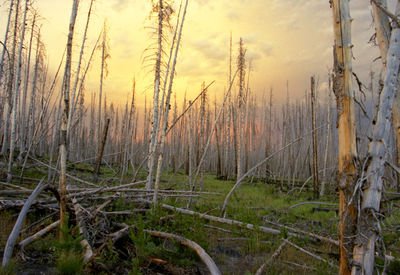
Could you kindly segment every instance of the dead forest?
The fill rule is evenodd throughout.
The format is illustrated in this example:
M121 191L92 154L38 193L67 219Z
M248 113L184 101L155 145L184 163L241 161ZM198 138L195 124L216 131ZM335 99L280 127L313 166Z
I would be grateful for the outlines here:
M4 36L0 38L0 254L2 258L1 274L162 274L400 274L400 106L399 83L400 55L400 0L392 11L385 0L365 1L365 8L372 11L371 20L375 33L371 40L379 50L380 58L370 61L381 64L379 71L371 71L368 79L361 79L353 70L353 65L352 20L349 0L326 0L326 8L332 11L332 68L309 76L309 87L304 91L297 91L288 78L284 92L267 87L262 92L254 89L251 82L251 63L247 54L253 50L230 30L225 90L210 93L216 81L198 83L197 96L192 97L174 87L185 31L185 21L191 1L155 0L147 1L152 8L149 17L153 33L151 45L144 54L144 64L151 66L152 81L144 103L138 101L138 80L133 76L128 100L122 103L110 102L104 84L108 79L108 62L112 58L106 19L95 44L88 44L88 34L97 0L86 0L88 9L82 9L81 0L71 0L70 21L65 23L65 50L57 65L48 65L46 44L41 35L43 20L36 7L38 0L6 0L7 17ZM93 66L98 66L97 88L86 84ZM85 29L76 29L77 17L85 22ZM278 92L287 94L282 103L273 95ZM293 100L291 94L303 93L302 100ZM327 88L321 88L320 79L327 79Z

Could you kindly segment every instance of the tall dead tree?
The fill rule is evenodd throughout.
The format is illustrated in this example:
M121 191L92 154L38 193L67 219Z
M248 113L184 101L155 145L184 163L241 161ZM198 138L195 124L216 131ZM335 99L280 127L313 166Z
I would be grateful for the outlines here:
M376 37L380 51L382 64L383 66L383 71L386 72L387 68L387 54L389 47L389 43L391 32L391 28L389 18L382 9L387 9L387 0L376 0L371 2L372 6L373 16L376 34ZM392 115L393 117L393 127L396 145L396 153L395 157L397 166L400 167L400 95L398 90L395 95ZM398 176L397 184L400 191L400 176Z
M6 103L4 123L3 130L3 142L2 146L1 155L5 155L7 153L9 145L9 125L11 112L13 107L12 104L13 103L12 96L12 92L14 79L15 65L15 53L17 42L18 26L19 10L20 0L17 0L15 4L15 12L14 21L13 36L12 47L8 50L10 54L9 67L9 73L7 85L6 89L7 97Z
M37 15L35 11L31 27L31 32L29 46L28 55L28 59L26 67L24 84L23 93L21 100L21 111L20 142L20 156L25 151L27 135L26 120L27 120L26 115L26 108L27 96L28 88L30 73L30 68L31 56L33 40L34 33Z
M333 14L334 38L334 57L333 80L333 90L336 97L337 105L338 150L338 172L339 202L339 228L340 250L340 263L339 274L350 274L351 270L351 261L352 241L356 228L356 210L354 203L350 203L354 188L354 184L357 174L356 168L354 162L357 156L356 145L356 133L354 107L354 93L351 82L352 72L351 18L350 15L349 0L332 0L331 3Z
M243 151L242 144L243 146L242 128L244 125L245 99L244 90L245 68L245 51L242 38L240 38L239 45L239 53L237 61L238 71L239 75L238 82L239 89L238 94L238 109L237 130L238 134L237 141L237 178L240 178L242 174L242 157Z
M75 110L76 100L77 95L76 95L78 84L78 83L80 76L80 70L83 57L84 53L85 45L87 39L87 35L91 14L94 1L95 0L91 0L88 12L87 17L84 34L83 35L80 53L74 82L72 90L71 101L71 105L69 114L67 131L68 137L69 135L72 121ZM102 54L103 56L104 51L103 49ZM84 80L84 78L82 78L82 83ZM104 40L103 38L103 42L104 44ZM103 59L102 62L103 64ZM90 60L89 63L90 65Z
M13 8L14 4L14 0L11 0L10 3L9 11L8 16L7 23L5 31L5 35L2 48L2 52L0 62L0 86L1 88L3 74L4 66L4 62L7 51L8 51L6 47L8 41L8 37L10 26Z
M394 19L392 22L392 28L386 62L386 73L384 79L384 85L379 98L379 107L375 124L373 124L372 139L368 146L368 160L365 178L362 178L360 184L364 185L363 186L361 198L361 207L359 210L359 215L357 231L357 241L354 249L352 274L373 274L375 265L375 248L376 242L380 233L380 206L383 189L383 175L388 152L389 137L391 133L391 114L395 93L398 86L398 82L400 63L400 27ZM400 14L400 0L398 0L395 15L397 19Z
M162 164L165 147L165 140L167 132L168 126L168 116L170 108L170 98L171 98L173 82L175 74L175 69L177 61L178 53L181 39L182 35L182 31L187 9L188 4L188 0L186 0L181 22L180 25L179 32L177 28L176 32L178 32L176 47L174 53L173 61L171 69L169 82L167 96L165 104L163 121L161 137L160 144L160 151L157 166L156 181L155 181L153 201L154 205L158 204L157 203L157 195L162 169ZM172 55L172 50L171 53Z
M22 29L21 33L20 40L18 55L17 68L14 86L13 96L11 126L10 150L8 167L7 180L8 184L12 179L12 169L16 139L17 121L18 101L20 89L20 84L22 64L22 52L24 43L24 39L26 26L26 19L28 10L29 0L26 0L25 3L24 15L22 23Z
M157 41L158 47L156 56L154 85L153 104L152 129L149 147L148 162L148 173L146 187L148 189L152 189L153 187L154 167L156 155L157 141L158 134L159 130L159 97L160 87L161 71L162 47L163 35L164 5L163 0L159 0L158 5L153 8L158 8L158 16Z
M104 21L103 32L103 38L101 46L102 51L101 64L100 78L99 97L98 107L97 132L97 139L99 144L101 141L102 115L102 103L103 89L103 85L104 77L107 76L108 72L107 65L107 60L110 56L109 53L109 49L107 41L107 28L106 21Z
M67 164L68 144L67 133L69 113L70 88L71 70L72 49L73 43L73 38L75 25L78 9L79 4L79 0L74 0L73 3L71 16L69 26L69 31L67 41L67 50L64 77L62 85L63 93L62 92L63 100L63 109L61 127L61 136L59 149L60 155L60 174L59 178L60 200L60 226L62 230L65 226L66 212L66 188L67 184L66 180Z
M317 199L319 196L319 190L318 169L318 157L317 142L316 121L315 100L315 80L314 76L312 77L311 78L311 99L312 121L312 129L313 135L312 133L313 147L313 168L314 190L314 199Z

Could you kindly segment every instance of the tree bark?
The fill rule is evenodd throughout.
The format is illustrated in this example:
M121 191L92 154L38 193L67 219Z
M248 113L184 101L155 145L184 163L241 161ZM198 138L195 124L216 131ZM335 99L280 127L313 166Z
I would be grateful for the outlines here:
M98 153L96 163L94 169L94 182L97 183L100 170L101 161L103 156L104 150L105 145L107 137L109 127L110 119L107 119L103 131L101 140L99 142Z
M43 179L42 179L24 204L24 205L19 215L11 233L10 234L5 247L4 252L2 263L3 268L4 267L8 265L11 258L15 243L20 232L25 218L27 214L30 207L36 198L47 186L48 185L42 185L43 181Z
M400 28L394 20L392 23L392 30L387 57L387 68L384 80L384 86L379 99L379 108L375 125L373 127L372 141L368 144L368 154L369 160L366 175L365 188L362 193L361 200L361 208L358 222L357 241L354 247L354 262L352 274L373 274L375 264L375 243L380 232L380 222L378 218L383 188L383 178L385 164L387 157L387 151L391 129L391 114L395 93L398 86L398 81L400 62ZM396 16L400 15L400 1L397 1Z
M152 126L151 137L149 146L148 169L149 170L147 180L146 189L153 189L154 166L155 162L157 145L157 140L159 132L159 95L160 86L161 68L162 51L163 29L163 18L164 20L163 11L163 0L159 0L158 9L158 29L157 33L158 37L158 46L156 62L155 67L154 92L153 99L153 109Z
M12 178L12 169L14 154L15 147L17 134L17 121L18 101L20 89L20 84L22 64L22 54L26 25L26 20L28 9L29 0L25 0L25 6L24 15L22 25L22 33L21 33L17 65L17 72L14 85L13 99L13 103L11 127L10 150L7 177L7 183L11 182Z
M59 149L60 151L60 175L59 179L60 199L60 226L62 230L65 226L66 212L66 192L67 184L66 180L68 147L67 132L69 112L70 88L71 66L73 39L75 25L78 9L79 4L79 0L74 0L72 10L69 27L69 32L67 42L67 51L65 68L64 75L64 80L62 85L63 93L63 108L61 130L61 137ZM60 236L61 239L61 233Z
M332 2L334 33L335 37L334 54L334 66L333 89L337 100L338 156L338 175L339 199L339 227L340 249L340 261L339 274L350 274L351 270L351 266L352 236L354 236L356 225L356 209L353 203L349 205L348 203L352 195L357 172L354 162L357 156L356 145L356 132L354 113L354 94L351 81L352 73L352 66L351 21L349 4L349 0L333 0Z
M314 77L315 76L311 77L311 98L312 120L312 127L313 135L312 133L313 147L313 165L314 195L314 199L318 199L319 195L319 187L318 166L318 160L317 139L317 132L315 131L316 125L316 121L315 100L315 81Z
M186 0L184 9L177 39L176 48L175 47L174 57L171 69L168 89L167 96L165 104L163 121L161 137L160 146L160 151L157 166L156 179L154 187L154 191L153 202L155 206L157 203L157 193L159 188L159 184L162 171L162 163L165 147L165 140L167 132L168 126L168 117L170 106L170 100L172 91L172 87L175 73L175 68L177 60L178 52L181 39L183 26L185 18L187 8L188 4L188 0Z

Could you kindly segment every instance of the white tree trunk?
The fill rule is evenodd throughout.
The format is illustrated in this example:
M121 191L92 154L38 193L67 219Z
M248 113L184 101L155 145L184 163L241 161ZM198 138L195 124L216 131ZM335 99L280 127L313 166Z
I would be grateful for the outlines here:
M88 12L86 24L82 42L81 47L76 73L71 97L71 106L68 119L67 133L67 137L69 137L69 134L74 113L76 104L76 94L80 73L80 69L84 52L85 44L87 37L87 33L90 20L91 13L94 0L91 0Z
M21 100L22 100L21 107L21 119L20 134L20 156L24 152L26 147L27 141L27 132L26 125L27 121L26 114L26 110L27 94L29 81L31 56L33 40L35 26L37 14L35 12L31 27L30 43L29 44L28 59L25 76L23 94Z
M67 164L68 144L67 135L67 131L69 112L70 88L71 66L73 39L75 25L78 9L79 4L79 0L74 0L72 10L69 27L69 31L67 43L67 51L65 69L64 73L63 90L63 108L61 129L60 154L60 175L59 179L60 199L60 226L62 229L65 225L66 211L66 189L67 185L66 180Z
M365 186L362 196L361 206L358 224L357 244L354 248L354 258L355 264L352 271L353 274L373 274L374 270L375 245L379 232L379 222L378 218L383 188L383 178L385 163L387 158L389 138L391 132L391 113L395 94L398 82L400 63L400 29L396 22L392 21L392 30L387 57L387 68L384 80L384 86L379 99L379 108L375 125L373 127L372 141L368 144L368 153L370 160L367 168ZM397 1L396 15L400 15L400 1Z
M186 0L184 9L180 26L177 41L172 65L171 70L167 96L165 104L163 121L161 138L160 145L160 151L157 166L156 178L154 188L154 192L153 201L154 207L157 203L157 194L158 192L160 179L162 171L162 164L163 156L165 148L165 141L168 125L168 117L170 106L170 100L172 91L172 87L175 73L175 68L177 60L178 53L182 32L184 22L188 3L188 0Z
M159 116L159 92L160 88L161 66L162 51L163 29L163 0L159 0L159 4L158 9L159 9L158 16L158 48L156 61L155 68L154 93L153 98L153 107L152 128L149 148L148 163L148 174L146 188L152 190L153 186L154 166L155 162L157 147L157 140L159 132L159 127L160 121L158 120Z
M14 69L15 59L15 52L17 41L18 22L19 12L19 5L20 1L17 0L15 4L16 8L15 14L13 34L13 39L11 53L9 68L9 76L6 91L7 89L7 94L6 107L3 132L3 142L2 146L1 155L6 155L9 145L9 125L11 112L13 107L12 104L12 91L14 78L14 74L15 68Z
M8 50L4 47L7 45L9 31L12 14L13 7L14 3L14 0L11 0L10 2L10 6L9 10L7 23L5 31L5 37L3 43L4 43L1 56L0 63L0 88L2 83L4 61L5 55L7 51Z
M18 109L17 103L18 101L21 75L22 61L22 54L26 23L26 16L27 16L29 0L25 0L25 6L24 15L22 25L22 33L21 33L17 65L17 72L14 85L13 100L12 118L11 125L10 151L9 158L7 178L7 183L11 182L12 178L12 167L15 147L16 139L16 123L17 125L16 117Z

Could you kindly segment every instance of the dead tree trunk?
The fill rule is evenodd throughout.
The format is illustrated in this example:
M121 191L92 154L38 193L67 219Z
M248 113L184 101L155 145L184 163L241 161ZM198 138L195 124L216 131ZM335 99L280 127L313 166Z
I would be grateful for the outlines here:
M400 62L400 26L394 21L392 21L392 29L387 57L387 68L384 80L384 86L379 98L379 108L376 122L373 126L372 140L368 146L368 158L369 160L366 172L365 189L363 189L361 199L361 207L359 215L357 235L357 241L355 246L353 259L355 263L352 270L352 274L373 274L375 263L375 243L380 233L380 222L378 218L380 209L381 198L383 189L383 178L385 164L387 157L387 151L391 129L391 113L396 89L398 86L398 82ZM400 0L397 1L396 16L400 15Z
M31 32L29 46L28 55L28 59L26 67L24 85L23 94L21 100L22 100L21 105L21 112L20 141L20 154L21 156L24 152L26 148L27 142L27 132L26 125L27 121L26 116L26 110L27 94L29 81L30 71L30 66L32 49L33 39L36 21L37 14L35 12L31 27Z
M10 59L9 64L9 75L6 89L7 95L5 115L3 131L3 142L2 146L1 155L6 155L8 150L9 142L9 136L8 136L10 117L13 106L12 105L12 91L14 78L14 74L15 68L14 69L15 59L15 52L17 41L18 22L19 10L19 5L20 1L17 0L15 4L16 9L15 14L13 34L13 39Z
M70 87L71 69L72 50L73 42L73 38L75 25L78 9L79 4L79 0L74 0L72 10L69 27L69 32L67 42L67 51L65 68L64 75L64 81L62 86L63 92L63 108L61 130L61 137L59 149L60 151L60 174L59 178L60 198L60 226L62 230L65 225L66 213L66 188L67 184L66 180L68 147L67 132L69 112ZM60 236L61 239L61 233Z
M356 210L354 204L349 204L354 188L354 183L357 173L354 161L357 157L356 144L356 132L354 113L354 94L351 81L352 73L352 62L351 21L349 4L349 0L333 0L332 2L334 33L335 40L334 51L334 65L333 88L337 102L338 152L338 176L339 198L339 228L340 250L340 261L339 274L350 274L351 270L351 259L352 243L351 239L355 232L356 226Z
M177 43L175 49L173 61L171 69L169 84L166 101L165 104L163 121L160 145L160 151L157 166L156 179L154 187L154 194L153 199L154 207L157 203L157 194L162 171L162 162L165 148L165 140L167 132L168 126L168 116L170 108L170 99L172 91L172 87L175 73L175 68L177 60L179 47L181 39L183 26L185 18L188 2L188 0L186 0L184 9L177 39Z
M7 23L5 31L5 37L3 43L3 48L1 57L0 62L0 86L1 88L3 73L4 65L4 61L5 55L7 51L6 47L8 39L9 29L10 29L10 25L12 14L14 4L14 0L11 0L10 2L10 6L9 10Z
M25 6L24 15L22 25L22 33L21 33L19 49L18 54L17 68L17 72L14 85L13 99L13 103L11 127L10 150L7 177L7 183L11 182L12 178L12 169L14 153L17 135L17 119L18 101L20 89L21 70L22 66L22 53L24 41L25 30L26 23L25 25L28 9L29 0L25 0Z
M98 153L96 163L94 169L94 182L97 183L99 174L100 172L100 168L102 157L103 157L104 149L107 137L109 127L110 119L107 119L103 131L101 141L99 141Z
M313 145L313 169L314 189L314 199L317 199L319 196L319 190L318 169L318 160L317 139L317 134L315 130L316 128L316 122L315 101L315 81L314 77L311 77L311 100L312 120L312 129L313 135L312 133Z
M149 170L147 179L148 181L146 185L146 189L152 189L153 187L154 167L156 155L157 141L159 130L159 113L159 93L160 87L161 67L162 51L163 29L163 18L164 20L163 11L163 0L159 0L158 9L158 29L157 33L158 37L158 46L156 62L155 67L154 92L153 99L153 109L152 126L151 137L149 146L148 163L148 168Z
M71 101L71 106L69 114L67 130L67 134L69 138L69 135L72 121L75 110L76 100L75 100L77 96L76 93L79 79L80 75L80 71L82 60L84 53L85 43L87 39L87 33L90 20L91 13L94 0L91 0L87 16L87 19L85 29L83 36L79 58L77 67L76 72L74 83L72 90ZM82 83L84 80L84 78L82 78ZM90 65L90 60L89 63Z

